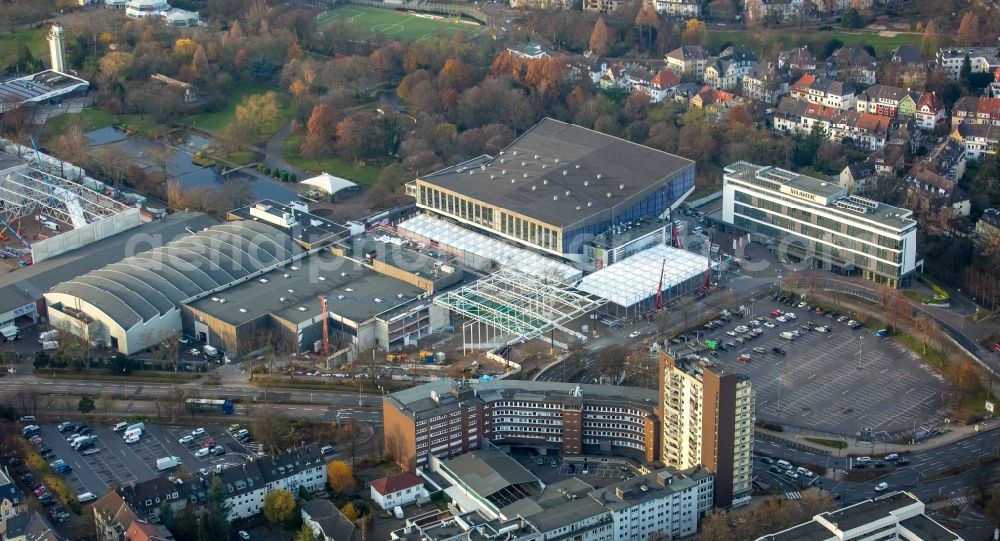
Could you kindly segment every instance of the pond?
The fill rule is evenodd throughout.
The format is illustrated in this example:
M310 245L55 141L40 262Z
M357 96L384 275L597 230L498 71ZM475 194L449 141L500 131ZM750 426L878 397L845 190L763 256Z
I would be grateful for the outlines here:
M111 145L130 158L147 172L160 172L156 157L167 148L171 148L166 166L168 176L178 181L185 190L198 186L220 187L225 181L233 179L242 179L248 182L258 199L271 199L282 202L297 200L297 193L281 183L261 178L243 171L239 171L223 176L220 170L214 167L203 167L192 163L191 158L195 152L212 144L208 138L193 134L171 135L173 145L169 147L163 143L145 138L128 136L123 130L111 127L106 127L86 133L91 142L91 146Z

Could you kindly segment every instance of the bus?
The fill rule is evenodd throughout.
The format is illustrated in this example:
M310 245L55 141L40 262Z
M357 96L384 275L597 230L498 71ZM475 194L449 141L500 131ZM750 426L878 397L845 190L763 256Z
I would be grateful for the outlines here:
M228 400L216 399L190 398L186 400L186 406L189 411L193 413L200 412L205 412L220 411L225 414L234 414L234 407L232 402Z

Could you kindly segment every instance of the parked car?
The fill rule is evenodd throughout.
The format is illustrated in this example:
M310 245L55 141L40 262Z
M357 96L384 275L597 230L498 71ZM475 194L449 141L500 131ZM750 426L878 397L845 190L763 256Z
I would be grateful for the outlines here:
M210 452L214 456L220 456L225 454L225 450L221 445L217 445L213 447L212 447Z
M58 432L62 433L74 427L73 423L66 421L58 424L56 428Z
M243 530L238 531L238 535L242 540L247 541L250 539L250 534Z
M196 451L195 450L194 456L200 458L207 457L211 451L207 448L201 448Z
M773 347L772 350L775 354L783 356L787 354L786 353L784 349L777 347Z
M774 460L772 458L765 456L763 456L759 458L761 462L767 464L774 464Z
M876 492L880 492L885 491L888 487L888 486L887 482L882 482L878 484L874 488Z
M191 435L186 435L182 437L177 441L181 444L186 444L190 443L194 441L194 437Z
M192 429L191 435L197 437L205 434L205 429L200 427L193 430Z

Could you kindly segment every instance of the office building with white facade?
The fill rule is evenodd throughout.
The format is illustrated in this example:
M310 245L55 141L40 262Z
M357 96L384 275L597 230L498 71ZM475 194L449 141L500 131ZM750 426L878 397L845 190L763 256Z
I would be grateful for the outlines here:
M699 467L681 471L670 466L615 482L603 488L596 488L577 477L568 477L546 485L515 460L497 449L471 452L448 461L432 458L431 469L451 485L445 489L456 509L466 513L473 512L491 523L495 531L510 532L506 539L513 541L568 539L584 541L626 541L647 539L653 533L662 532L676 539L696 534L698 520L710 507L714 476L704 468Z
M917 266L916 223L909 210L850 195L846 189L833 182L828 182L775 167L738 162L725 168L723 191L723 221L754 235L757 239L772 243L789 258L808 262L813 266L844 274L859 275L874 282L898 288L908 282Z
M925 504L910 493L901 491L870 499L838 510L815 515L812 520L778 532L761 537L756 541L802 541L879 540L930 541L962 541L962 537L925 515Z

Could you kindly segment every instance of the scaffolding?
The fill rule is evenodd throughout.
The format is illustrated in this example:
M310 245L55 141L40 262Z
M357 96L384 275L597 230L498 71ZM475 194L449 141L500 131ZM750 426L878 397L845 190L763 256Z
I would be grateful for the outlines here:
M32 214L50 217L78 229L83 226L121 213L130 208L128 205L94 191L86 186L69 180L48 171L43 171L35 167L26 165L5 172L0 177L0 218L9 223Z
M582 341L586 341L586 336L568 327L568 323L603 306L607 301L598 297L575 291L561 283L510 269L503 269L473 283L434 298L434 303L487 327L485 343L481 337L471 348L491 348L519 341L526 341L556 330L573 336Z

